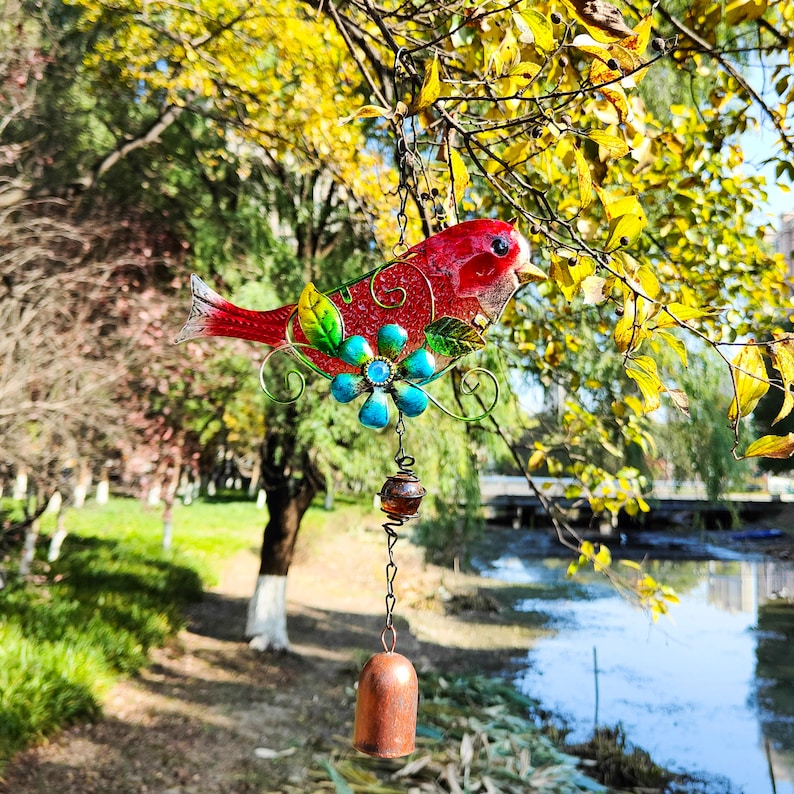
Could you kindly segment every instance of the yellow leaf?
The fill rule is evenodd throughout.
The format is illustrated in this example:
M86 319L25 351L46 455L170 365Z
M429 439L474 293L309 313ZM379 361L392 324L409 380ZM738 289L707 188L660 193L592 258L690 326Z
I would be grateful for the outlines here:
M688 366L687 350L685 342L668 331L660 330L659 331L657 326L656 336L664 340L667 344L678 356L684 367Z
M609 567L612 561L612 557L609 548L602 544L600 547L598 552L595 556L595 561L600 566L604 568Z
M629 115L629 107L627 98L623 89L619 85L613 84L608 85L602 85L597 88L613 106L617 112L618 119L621 123L625 122ZM619 76L619 72L614 74Z
M583 541L580 546L580 553L586 557L590 558L595 555L595 549L593 543L589 541Z
M455 202L458 203L462 200L469 183L469 175L465 163L456 149L449 149L449 163L451 175L451 179L454 187L454 194Z
M769 388L766 371L760 348L754 344L748 344L743 346L741 350L732 363L735 390L735 394L728 411L728 417L732 422L751 413L761 398L765 395Z
M556 43L554 38L552 26L547 18L539 12L533 9L527 9L520 13L521 20L528 26L534 38L535 47L542 53L549 53L555 49ZM515 13L514 17L519 15Z
M571 46L575 47L581 51L593 56L605 63L611 58L610 53L606 43L598 41L588 34L578 34L571 42Z
M636 316L636 298L634 294L630 292L625 295L624 302L623 313L616 325L614 331L614 341L619 352L624 353L629 350L637 347L644 337L640 333L639 327L635 324Z
M641 392L643 399L643 412L647 414L659 408L661 402L660 393L665 389L658 375L655 361L647 356L638 356L629 360L625 369L627 376L634 380Z
M620 43L622 47L626 48L638 53L643 53L648 44L653 23L653 15L649 14L641 19L638 24L634 26L634 36L623 39Z
M787 339L777 340L769 345L770 353L773 365L780 373L784 395L782 406L772 425L788 416L794 407L794 395L791 390L794 383L794 340Z
M613 219L610 223L609 235L605 245L608 250L625 246L636 240L642 232L645 226L645 222L644 215L626 214Z
M578 179L579 193L579 204L580 208L585 209L591 203L593 196L593 191L592 178L589 166L581 150L577 146L574 150L575 161Z
M763 15L766 10L768 5L767 0L735 0L726 5L723 16L725 23L730 26L736 25L737 23L759 19Z
M529 458L527 466L529 471L535 471L543 465L546 459L546 453L542 450L535 450Z
M707 309L690 306L680 303L674 302L664 306L656 321L656 325L657 329L671 327L692 319L698 319L713 314L717 313L716 310Z
M588 131L587 136L601 147L607 151L609 157L614 158L620 158L629 152L629 147L623 139L600 130Z
M508 75L516 79L522 87L528 85L537 75L540 71L540 66L532 62L522 61L508 69Z
M632 395L628 395L623 398L626 405L628 405L635 414L639 416L643 414L643 404L639 399Z
M783 436L767 435L758 439L749 446L742 457L744 458L755 457L763 457L779 459L786 459L794 456L794 432Z
M660 286L657 277L649 267L642 265L637 270L634 277L635 281L638 282L640 289L644 295L652 300L656 299L660 292Z
M393 117L393 112L391 109L376 105L364 105L357 110L352 114L342 119L338 122L339 126L345 125L351 121L364 118L373 118L380 117L390 119Z
M638 571L641 571L641 567L639 563L631 560L621 559L620 564Z
M571 301L578 292L583 281L595 272L596 264L592 257L580 256L575 259L567 259L555 250L552 254L552 260L549 275L558 285L566 300Z
M616 195L600 188L595 188L601 202L604 207L607 219L611 221L619 216L631 214L642 218L645 224L645 215L638 197L634 195L625 196L621 195Z
M429 107L439 98L441 90L441 85L439 71L438 60L435 56L433 60L427 67L423 84L418 97L411 107L411 111L416 113Z

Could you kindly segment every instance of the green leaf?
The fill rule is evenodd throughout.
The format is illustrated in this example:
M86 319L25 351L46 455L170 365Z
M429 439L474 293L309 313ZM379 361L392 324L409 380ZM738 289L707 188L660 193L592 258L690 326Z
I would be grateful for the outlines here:
M455 358L460 356L483 348L486 343L483 337L477 329L454 317L441 317L426 327L424 331L429 347L437 353L451 358Z
M343 322L342 317L338 309L327 296L317 290L313 283L309 282L302 292L298 302L298 318L300 326L308 342L318 350L334 357L343 338Z
M351 788L329 760L323 759L321 764L325 769L331 781L335 787L336 794L353 794L353 789Z

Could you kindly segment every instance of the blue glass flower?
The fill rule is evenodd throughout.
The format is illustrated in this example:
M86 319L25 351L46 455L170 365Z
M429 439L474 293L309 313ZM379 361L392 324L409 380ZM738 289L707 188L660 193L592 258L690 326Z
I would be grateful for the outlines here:
M366 392L370 393L358 414L359 421L366 427L377 429L385 427L389 420L388 395L391 395L397 407L405 416L414 417L422 413L427 407L429 401L425 393L409 381L422 381L433 375L435 370L435 358L424 348L417 349L400 362L395 361L402 352L408 340L408 333L395 323L380 328L377 335L377 356L369 344L361 335L350 336L340 344L336 353L337 357L349 364L359 368L359 373L339 373L331 381L331 394L339 403L347 403Z

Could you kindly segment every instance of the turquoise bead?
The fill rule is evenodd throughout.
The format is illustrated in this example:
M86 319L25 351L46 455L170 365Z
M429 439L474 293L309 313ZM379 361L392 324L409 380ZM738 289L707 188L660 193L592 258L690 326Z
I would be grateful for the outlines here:
M339 347L337 353L337 357L349 364L358 367L363 366L366 361L372 359L374 355L370 345L361 335L354 335L344 340Z
M404 381L397 381L393 387L393 399L398 409L406 416L411 417L415 417L419 415L427 408L429 401L425 393L417 387Z
M433 356L424 348L420 348L412 353L401 362L399 366L399 370L401 375L409 380L418 381L424 380L432 376L435 371L435 361Z
M378 355L394 360L398 357L407 343L408 335L406 331L400 326L395 324L388 324L379 329L377 337Z
M331 394L339 403L348 403L354 399L367 389L364 378L359 374L353 374L343 373L337 375L332 379L330 389Z
M392 368L389 362L380 359L376 359L367 364L364 373L367 379L375 386L382 386L389 382L392 376Z
M387 396L381 389L375 389L367 398L360 410L358 416L360 423L365 426L372 429L380 429L386 426L389 421L389 413Z

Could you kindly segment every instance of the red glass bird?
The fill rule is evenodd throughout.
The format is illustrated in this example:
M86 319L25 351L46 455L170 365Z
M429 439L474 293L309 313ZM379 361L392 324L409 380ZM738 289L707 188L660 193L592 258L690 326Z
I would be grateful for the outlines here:
M343 336L358 335L373 343L380 328L387 324L396 324L407 331L407 339L400 352L405 355L427 344L426 329L441 318L454 318L481 336L499 317L520 284L546 279L546 275L531 263L529 244L511 224L495 220L472 220L445 229L419 243L395 260L326 295L339 311L344 325ZM199 337L224 336L252 340L274 347L295 343L302 346L308 342L303 329L292 321L298 313L298 304L290 304L266 312L240 308L221 297L194 275L191 280L193 300L189 317L177 338L177 342ZM351 369L349 363L316 350L302 348L302 352L329 376Z

